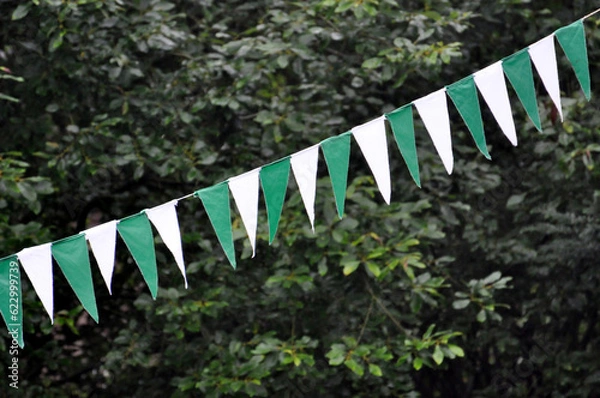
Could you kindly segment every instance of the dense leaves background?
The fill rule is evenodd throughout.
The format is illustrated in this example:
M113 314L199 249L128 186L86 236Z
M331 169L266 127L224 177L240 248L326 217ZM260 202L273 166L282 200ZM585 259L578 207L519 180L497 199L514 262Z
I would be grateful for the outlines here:
M561 124L538 79L538 93L544 131L538 134L511 91L520 144L515 149L506 141L484 105L486 132L493 160L489 163L477 151L458 115L452 109L455 174L447 176L420 121L416 125L423 189L415 187L393 143L390 147L394 203L384 205L358 148L353 148L345 218L338 220L324 161L319 172L316 234L312 233L297 190L291 182L277 238L269 248L265 213L260 213L258 256L253 258L237 213L233 221L239 260L237 272L230 268L198 200L182 201L178 207L190 285L187 291L171 256L157 240L160 292L154 302L124 245L119 241L112 297L93 266L101 322L96 325L82 310L59 270L55 267L55 323L52 327L32 288L24 281L25 349L19 352L20 393L30 396L424 396L592 396L600 391L597 267L600 250L599 130L598 89L587 104L564 57L559 54L565 121ZM7 254L73 234L99 222L118 219L275 160L405 104L505 57L593 10L593 1L401 1L381 0L239 1L5 0L0 2L0 237L0 252ZM596 16L585 21L593 85L600 79L599 23ZM3 379L10 356L1 355Z

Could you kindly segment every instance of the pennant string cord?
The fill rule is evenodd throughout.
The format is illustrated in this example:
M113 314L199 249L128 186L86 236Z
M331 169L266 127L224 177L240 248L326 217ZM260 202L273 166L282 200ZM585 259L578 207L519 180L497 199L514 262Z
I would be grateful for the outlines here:
M345 188L340 196L330 167L331 143L342 142L342 147L335 145L336 150L345 153L345 161L339 156L334 157L347 174L342 179L343 189L346 185L350 145L350 134L354 137L373 173L378 187L386 203L390 204L391 192L389 162L384 121L389 122L402 155L416 184L421 188L414 139L412 105L416 108L432 138L437 137L433 143L448 173L452 173L453 157L450 136L450 123L447 113L446 94L454 101L452 91L446 86L426 97L438 99L432 107L430 98L423 104L423 97L386 114L306 148L254 169L229 178L211 187L198 190L134 215L95 226L73 237L24 249L17 253L0 259L0 277L6 282L8 267L18 267L19 262L52 321L54 308L52 260L53 256L83 306L97 323L98 315L89 266L89 249L91 248L110 293L117 233L121 236L138 266L154 300L158 291L158 275L151 222L173 255L188 288L177 214L173 204L192 197L200 199L227 258L235 270L236 262L231 221L230 193L238 206L240 189L252 189L254 203L238 207L252 247L254 258L258 209L259 184L262 184L269 225L269 244L275 236L284 201L290 169L290 163L314 233L314 200L316 192L316 167L320 147L330 172L339 216L342 219ZM600 13L600 7L570 25L559 29L526 49L529 58L535 66L543 81L549 76L552 90L547 92L561 111L554 38L558 40L571 64L588 101L591 95L588 58L585 49L585 31L582 21ZM507 59L519 60L516 53L470 75L471 92L477 88L487 102L484 88L492 85L487 78L491 70L499 82L505 83L504 76L510 68ZM409 162L396 134L392 115L404 109L402 120L410 125L414 161ZM496 121L510 122L510 129L503 131L516 146L516 135L508 98L505 99L508 117L503 116ZM263 170L266 181L283 176L284 184L264 185ZM83 262L87 266L82 279L75 264ZM276 195L269 208L269 192ZM550 71L545 64L548 58L553 67ZM331 139L347 136L345 142ZM488 104L493 114L497 106ZM71 258L73 250L77 253L78 259ZM0 306L0 314L5 315L6 309ZM445 120L440 125L434 116ZM410 166L416 164L416 176ZM41 261L43 266L40 270L36 263ZM572 58L582 65L577 68ZM476 145L485 147L485 136L482 143ZM523 72L522 68L517 68L516 74ZM251 185L246 177L251 174ZM534 90L531 76L531 90ZM379 146L373 152L373 145ZM340 207L338 197L342 198ZM18 344L23 347L22 339Z
M195 196L195 192L193 192L182 196L174 200L178 202L182 200L188 199ZM591 17L600 12L600 8L593 11L581 18L581 21ZM308 148L299 151L295 154L299 154L307 151L311 149L315 146L320 146L322 142L314 145ZM374 119L367 122L360 126L355 127L359 127L367 125L378 120L383 116ZM269 163L270 164L276 163L290 156L289 155L273 162ZM13 255L2 258L1 260L7 259ZM339 136L349 133L349 131L338 135ZM230 180L229 179L224 181L226 182ZM267 166L266 165L261 167Z
M584 16L582 19L586 19L600 12L600 8L599 8L594 11Z
M580 19L584 20L591 17L600 12L600 8L596 9L596 10L589 13ZM194 192L189 194L185 195L175 200L179 201L184 200L190 198L194 196ZM309 150L313 147L311 145L311 147L301 150L294 154L299 154ZM380 118L376 118L374 119L364 123L364 125L366 125L372 122L376 122L375 121ZM282 159L280 159L273 162L271 163L275 163ZM321 144L317 144L315 145L319 145ZM230 179L226 180L229 181ZM349 132L344 133L345 134Z
M187 194L181 197L176 199L177 202L179 202L179 201L187 199L194 196L194 193L191 193Z

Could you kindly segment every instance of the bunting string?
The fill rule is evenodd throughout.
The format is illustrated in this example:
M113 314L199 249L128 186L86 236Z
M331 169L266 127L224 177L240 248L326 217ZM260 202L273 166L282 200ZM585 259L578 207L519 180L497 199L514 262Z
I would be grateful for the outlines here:
M18 343L22 348L21 269L25 272L49 317L53 323L53 258L84 308L95 321L99 321L89 255L91 250L108 291L112 294L111 282L114 268L117 234L124 240L154 300L158 292L158 275L152 224L171 253L183 277L184 285L188 286L176 207L179 201L197 197L201 201L218 240L231 266L236 268L231 217L230 193L238 210L252 250L252 257L256 256L256 240L260 190L265 200L270 245L275 238L285 199L291 169L313 232L315 225L316 182L320 148L327 166L339 218L343 218L348 176L351 141L353 137L366 161L384 201L390 205L392 191L386 125L390 127L397 147L416 186L421 187L415 137L413 107L421 119L447 173L453 173L454 161L447 96L458 111L480 152L490 160L477 91L481 95L506 138L516 147L518 140L505 78L510 83L529 118L537 129L542 131L534 83L533 68L563 121L555 40L570 63L587 101L592 97L584 24L584 20L600 12L600 8L573 23L560 28L541 40L456 82L343 133L266 165L122 219L110 221L57 241L27 248L0 260L0 312L10 332L20 336Z

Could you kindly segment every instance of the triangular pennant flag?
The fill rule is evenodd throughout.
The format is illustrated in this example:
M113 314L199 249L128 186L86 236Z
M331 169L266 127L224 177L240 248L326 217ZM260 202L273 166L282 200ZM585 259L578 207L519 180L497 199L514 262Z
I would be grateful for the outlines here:
M113 220L91 228L84 231L85 237L89 242L102 276L108 289L110 294L112 294L111 287L111 283L115 260L117 224L117 220Z
M22 349L24 347L23 332L22 290L21 289L21 278L19 266L16 255L14 255L0 260L0 311L8 329L9 334L17 343Z
M465 123L471 134L479 150L487 159L491 159L487 148L480 106L476 88L473 76L469 76L446 87L447 92Z
M567 58L570 62L574 70L585 96L588 101L591 99L591 87L587 49L583 21L581 19L571 24L556 30L555 35Z
M314 145L291 156L291 165L294 175L297 184L308 216L310 221L312 230L314 231L315 208L314 210L316 191L316 185L318 162L318 153L319 145Z
M54 242L51 247L52 253L68 282L83 306L93 319L98 323L98 313L92 279L91 268L86 240L84 234L80 234L75 236L70 237Z
M40 245L24 249L17 254L18 258L22 265L33 287L41 301L50 318L53 325L53 274L52 265L51 242Z
M408 104L385 115L389 122L395 138L396 143L412 177L419 189L421 186L417 153L415 141L414 124L412 110L412 104Z
M173 255L177 265L184 279L186 289L188 286L182 248L180 229L176 210L177 200L173 200L150 209L144 210L145 214L155 227L167 247Z
M513 146L517 146L517 141L516 130L512 116L512 111L502 67L502 62L499 61L473 74L475 83L504 134L509 140Z
M563 121L563 117L560 94L558 71L554 40L554 35L550 35L528 47L528 51L531 58L541 79L543 84L556 107L559 113L561 121Z
M385 202L390 205L391 195L391 182L387 141L385 131L385 116L380 117L364 124L353 128L352 133L360 148L369 166Z
M230 263L235 270L236 262L235 254L231 221L231 215L228 190L227 184L223 182L213 186L196 191L194 195L200 198L219 241Z
M412 102L418 111L448 174L451 174L453 170L453 158L450 125L445 89L441 89L417 100Z
M259 168L235 177L228 180L228 185L240 214L243 223L247 233L252 249L252 257L254 257L256 252L256 240L259 196Z
M321 142L320 144L326 163L330 177L339 218L343 218L346 194L350 151L350 132L346 132L338 136L329 138Z
M287 157L263 167L260 171L260 179L264 195L267 213L269 228L269 244L271 244L276 234L285 198L289 178L290 158Z
M502 66L505 73L518 96L534 126L541 132L542 131L539 113L537 103L531 64L529 56L526 50L522 50L502 60Z
M150 223L147 217L143 212L138 214L124 218L118 222L117 229L122 238L129 250L150 290L153 299L156 299L158 287L158 279L154 240Z

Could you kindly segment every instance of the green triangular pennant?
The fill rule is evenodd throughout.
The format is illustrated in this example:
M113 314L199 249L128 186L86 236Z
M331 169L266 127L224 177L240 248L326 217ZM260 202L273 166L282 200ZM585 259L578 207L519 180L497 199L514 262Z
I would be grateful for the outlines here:
M502 67L511 84L515 90L519 99L523 105L529 117L540 133L542 131L535 90L532 70L530 58L526 48L502 60Z
M196 191L195 196L199 197L202 202L219 241L230 263L235 270L236 262L231 221L231 214L230 207L228 186L225 181L214 186Z
M158 284L158 280L156 258L154 246L154 240L150 223L145 213L140 213L120 220L117 225L117 229L123 240L126 244L140 271L150 290L153 299L156 299Z
M446 91L460 114L470 132L475 142L477 147L480 151L487 159L491 159L487 148L480 106L478 98L477 91L473 76L471 75L456 82L446 87Z
M19 265L16 255L0 259L0 312L7 326L10 335L22 349L24 347L23 332L23 321L21 281Z
M84 233L78 235L66 238L53 243L51 247L52 254L73 290L83 306L93 319L98 323L98 313L92 279L91 268L87 244Z
M591 99L591 86L588 61L587 48L583 20L579 20L569 25L558 29L555 34L561 47L562 47L575 72L577 78L588 101Z
M344 205L346 194L349 163L350 150L351 132L347 132L336 137L329 138L323 141L320 145L324 155L331 180L338 215L340 219L343 217L344 209Z
M287 157L263 167L260 172L260 178L265 200L269 226L269 244L271 244L276 234L285 198L288 183L290 166L290 158Z
M413 179L418 187L421 188L418 160L415 141L414 126L412 110L412 104L408 104L385 115L390 124L393 133L398 147Z

